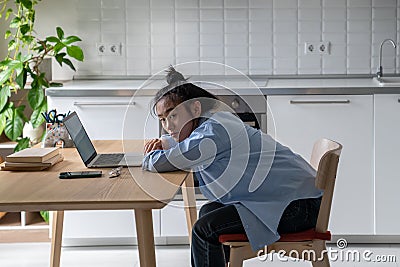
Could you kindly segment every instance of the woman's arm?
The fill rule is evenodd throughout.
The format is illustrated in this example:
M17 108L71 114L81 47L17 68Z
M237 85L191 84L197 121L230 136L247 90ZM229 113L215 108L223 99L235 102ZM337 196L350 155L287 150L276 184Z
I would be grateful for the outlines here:
M223 140L225 139L219 137L214 131L213 127L205 127L200 126L186 139L167 150L154 150L146 154L146 155L143 161L143 169L155 172L165 172L169 171L191 169L195 167L210 164L214 159L218 151L219 151L225 147Z

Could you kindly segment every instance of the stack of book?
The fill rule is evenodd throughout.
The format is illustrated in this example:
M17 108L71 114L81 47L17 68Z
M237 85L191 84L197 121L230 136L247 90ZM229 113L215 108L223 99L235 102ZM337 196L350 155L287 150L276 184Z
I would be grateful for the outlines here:
M60 153L60 149L57 147L53 147L51 148L28 148L12 154L6 157L5 162L1 166L1 170L24 171L37 171L46 169L63 160L63 157Z

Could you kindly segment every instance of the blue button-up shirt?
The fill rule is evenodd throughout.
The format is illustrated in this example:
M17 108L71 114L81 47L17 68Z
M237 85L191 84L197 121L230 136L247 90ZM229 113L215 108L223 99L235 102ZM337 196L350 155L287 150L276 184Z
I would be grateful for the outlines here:
M280 219L284 210L291 201L298 199L320 197L323 193L315 187L315 170L300 156L276 141L270 136L245 124L234 115L228 112L219 112L212 114L208 114L207 118L200 119L199 125L188 138L179 143L170 140L170 148L166 150L156 150L147 154L143 161L143 169L155 172L163 172L181 169L191 169L199 181L201 191L205 197L212 201L218 201L224 204L233 204L237 209L250 243L254 250L259 249L278 240L280 236L277 231Z

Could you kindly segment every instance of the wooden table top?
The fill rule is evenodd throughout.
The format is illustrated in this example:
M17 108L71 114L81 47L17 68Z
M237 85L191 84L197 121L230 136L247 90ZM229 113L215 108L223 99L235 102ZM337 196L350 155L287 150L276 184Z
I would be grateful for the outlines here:
M75 148L65 148L61 150L64 157L63 161L46 170L30 172L0 171L0 211L29 211L50 210L113 209L145 209L152 208L156 209L164 207L175 195L189 173L181 171L160 174L144 171L139 167L123 168L120 176L115 178L108 178L108 173L111 168L89 170L103 170L103 176L99 178L69 179L58 179L59 173L65 171L88 171ZM134 141L126 142L112 140L107 141L93 141L98 153L115 152L125 151L141 151L143 147L143 141Z

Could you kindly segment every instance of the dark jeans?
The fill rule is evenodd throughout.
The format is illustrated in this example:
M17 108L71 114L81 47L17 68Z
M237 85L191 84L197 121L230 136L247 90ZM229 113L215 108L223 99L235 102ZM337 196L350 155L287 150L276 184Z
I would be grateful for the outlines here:
M229 261L229 247L221 245L218 240L219 235L224 234L240 234L245 233L243 226L238 213L234 205L226 205L216 202L211 202L204 205L200 210L199 218L195 224L192 231L191 258L191 263L193 267L225 267L225 263ZM278 229L278 233L289 233L303 231L315 227L321 201L321 198L312 198L308 199L303 199L292 201L284 211L279 224Z

